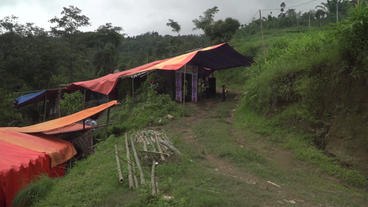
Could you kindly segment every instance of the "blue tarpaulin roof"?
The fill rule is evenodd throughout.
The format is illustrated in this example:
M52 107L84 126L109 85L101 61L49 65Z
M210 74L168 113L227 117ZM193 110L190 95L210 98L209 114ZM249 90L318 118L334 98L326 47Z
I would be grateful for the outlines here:
M45 90L38 92L24 95L17 98L15 101L14 107L19 108L23 106L27 105L31 103L40 101L44 99L46 92L46 90Z

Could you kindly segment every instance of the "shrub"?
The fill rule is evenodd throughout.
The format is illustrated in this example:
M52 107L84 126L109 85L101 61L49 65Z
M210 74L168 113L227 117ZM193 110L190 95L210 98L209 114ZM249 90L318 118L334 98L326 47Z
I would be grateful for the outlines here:
M70 94L66 93L64 93L63 98L65 99L60 100L60 107L62 111L68 115L78 112L78 111L82 110L84 102L84 95L79 91L75 91L75 92Z

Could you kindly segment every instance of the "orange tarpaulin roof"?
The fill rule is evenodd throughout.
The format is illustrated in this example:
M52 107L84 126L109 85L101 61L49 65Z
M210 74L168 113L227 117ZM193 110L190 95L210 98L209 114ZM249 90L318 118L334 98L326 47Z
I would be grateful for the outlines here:
M34 125L30 126L22 127L10 127L0 128L0 130L3 129L20 132L27 133L35 133L49 131L64 127L88 118L106 109L114 106L117 105L117 101L115 99L114 101L84 110L71 115L52 120Z
M74 132L78 132L83 130L83 124L75 123L61 128L53 129L55 130L46 131L42 132L43 134L52 135L58 135L68 133ZM87 130L92 129L98 127L96 126L91 126L85 125L85 130Z
M66 141L56 137L50 135L38 134L28 134L12 131L4 130L0 129L0 141L9 143L29 149L39 152L46 152L51 158L51 167L54 167L62 163L63 163L71 158L77 153L72 143Z
M249 66L254 61L239 53L226 43L217 45L201 49L185 54L164 60L160 60L140 66L139 67L118 73L106 75L106 76L92 80L73 83L73 84L67 87L67 89L71 89L81 87L85 88L104 94L109 94L116 85L118 81L121 77L135 74L153 70L178 70L182 68L187 63L209 68L216 70L229 68L243 66Z

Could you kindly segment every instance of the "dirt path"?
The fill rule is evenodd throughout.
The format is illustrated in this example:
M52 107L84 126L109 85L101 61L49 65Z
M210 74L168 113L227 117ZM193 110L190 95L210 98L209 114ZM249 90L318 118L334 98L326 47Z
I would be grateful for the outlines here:
M299 161L295 157L290 151L282 147L282 145L274 142L267 142L263 136L258 140L251 140L245 135L240 135L233 123L234 119L235 111L240 100L239 95L236 91L231 91L225 103L221 101L221 93L209 99L204 99L198 103L187 103L186 108L192 115L170 123L166 127L173 129L175 134L180 134L187 144L193 147L203 158L205 163L213 167L208 168L216 175L223 176L241 183L258 192L260 195L265 194L272 198L266 201L259 201L262 206L288 206L292 205L299 206L330 206L329 201L338 193L346 197L350 197L349 193L341 191L336 191L335 187L340 181L334 177L323 174L321 177L325 181L315 180L314 174L320 170L310 164ZM243 170L245 165L241 167L228 159L223 158L206 149L209 140L204 141L197 137L196 127L209 122L219 122L219 120L223 120L230 126L229 133L231 140L226 140L257 153L265 157L267 164L253 164L261 173L253 173L257 170ZM273 178L271 170L279 173L278 177ZM316 185L312 182L326 182L330 182L322 185ZM251 196L240 192L238 196ZM359 200L355 194L354 199ZM274 179L279 180L275 183ZM259 175L263 173L268 175Z

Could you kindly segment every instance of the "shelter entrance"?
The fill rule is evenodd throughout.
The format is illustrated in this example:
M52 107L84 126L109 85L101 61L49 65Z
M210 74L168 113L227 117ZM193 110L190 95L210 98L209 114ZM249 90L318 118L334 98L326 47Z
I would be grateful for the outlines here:
M175 72L175 81L176 91L175 100L179 102L185 101L189 101L196 102L198 101L197 96L198 98L198 66L194 65L185 65L180 69L176 71Z

